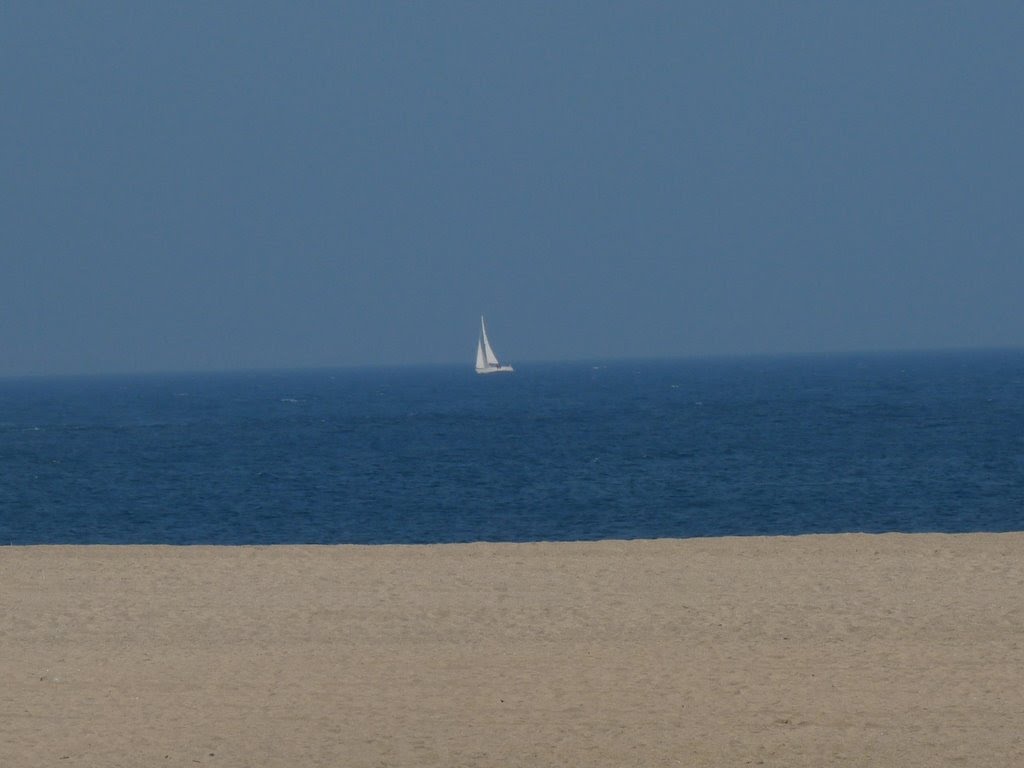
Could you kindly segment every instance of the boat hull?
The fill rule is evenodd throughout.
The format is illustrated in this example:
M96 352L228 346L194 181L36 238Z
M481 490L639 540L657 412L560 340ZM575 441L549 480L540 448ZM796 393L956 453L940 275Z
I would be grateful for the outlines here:
M507 365L498 366L483 368L479 368L475 369L477 374L484 375L498 373L510 373L514 371L514 367Z

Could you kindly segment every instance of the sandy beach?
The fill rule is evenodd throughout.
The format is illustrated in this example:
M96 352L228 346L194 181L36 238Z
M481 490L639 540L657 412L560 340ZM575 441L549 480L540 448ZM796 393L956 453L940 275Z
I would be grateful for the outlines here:
M813 766L1024 765L1024 533L956 535L854 535L542 544L485 544L408 547L0 547L0 765L7 766Z

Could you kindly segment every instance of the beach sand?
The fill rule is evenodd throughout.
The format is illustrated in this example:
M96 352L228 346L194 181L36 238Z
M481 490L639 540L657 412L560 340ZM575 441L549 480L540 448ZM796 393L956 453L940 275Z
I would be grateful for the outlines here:
M486 544L407 547L0 547L0 766L672 766L1024 766L1024 534L927 535L855 535L539 544Z

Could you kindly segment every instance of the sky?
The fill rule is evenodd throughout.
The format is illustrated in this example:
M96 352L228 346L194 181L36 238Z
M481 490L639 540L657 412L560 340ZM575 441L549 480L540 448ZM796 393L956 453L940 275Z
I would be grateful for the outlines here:
M498 355L518 366L532 361L1024 346L1024 4L1007 2L429 2L12 2L0 8L0 376L458 363L472 365L481 313Z

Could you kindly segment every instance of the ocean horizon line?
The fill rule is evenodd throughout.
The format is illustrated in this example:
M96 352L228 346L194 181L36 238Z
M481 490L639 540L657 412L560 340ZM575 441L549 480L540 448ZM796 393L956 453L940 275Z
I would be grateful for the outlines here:
M636 364L711 363L741 363L746 361L835 360L862 358L892 358L905 356L911 358L1004 354L1024 354L1024 345L1016 346L974 346L832 349L807 351L698 353L674 356L644 356L559 358L509 359L519 367L518 374L532 368L561 366L626 366ZM0 383L35 381L128 379L215 377L262 375L292 375L373 372L395 372L425 370L465 370L471 373L473 368L471 361L430 361L399 363L367 363L328 365L241 366L237 367L129 369L93 371L16 372L0 374Z

